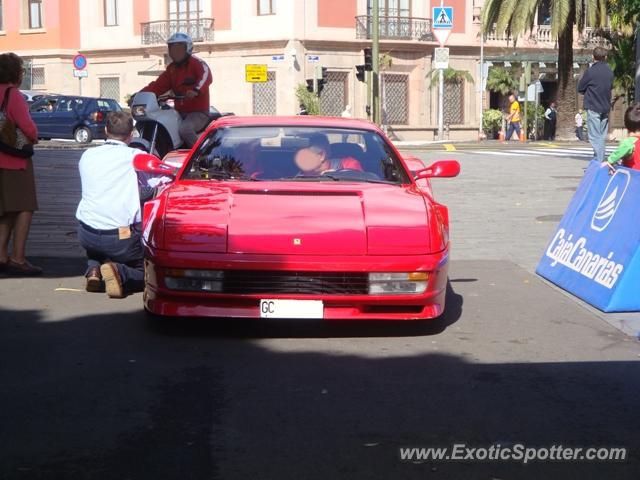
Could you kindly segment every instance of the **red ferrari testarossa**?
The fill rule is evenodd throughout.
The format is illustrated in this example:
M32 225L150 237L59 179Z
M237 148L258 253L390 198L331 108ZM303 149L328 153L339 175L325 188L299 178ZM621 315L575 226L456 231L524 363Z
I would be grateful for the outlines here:
M190 152L176 152L162 162L153 157L140 155L135 165L149 173L164 174L178 164L173 181L145 206L143 231L146 259L145 310L160 316L180 316L406 320L435 318L444 311L449 250L449 223L447 207L434 201L429 178L452 177L460 173L457 161L440 160L425 168L419 158L403 157L377 126L362 120L306 116L292 117L225 117L213 123Z

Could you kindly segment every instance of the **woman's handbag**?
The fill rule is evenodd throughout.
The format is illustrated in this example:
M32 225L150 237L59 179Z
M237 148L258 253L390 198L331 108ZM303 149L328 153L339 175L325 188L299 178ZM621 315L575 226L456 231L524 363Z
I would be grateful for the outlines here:
M13 156L21 158L30 158L34 153L33 146L29 140L22 131L15 123L8 118L6 113L9 99L9 95L12 87L6 89L0 112L0 151Z

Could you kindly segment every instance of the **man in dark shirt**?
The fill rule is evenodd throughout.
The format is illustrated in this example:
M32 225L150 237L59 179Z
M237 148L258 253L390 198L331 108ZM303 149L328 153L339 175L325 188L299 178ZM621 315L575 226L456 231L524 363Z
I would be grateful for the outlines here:
M587 112L587 123L589 139L594 151L594 158L601 162L605 160L605 142L608 131L609 115L611 104L611 94L613 79L613 72L606 63L607 51L601 47L596 47L593 52L594 63L585 72L578 85L578 92L584 94L584 108Z

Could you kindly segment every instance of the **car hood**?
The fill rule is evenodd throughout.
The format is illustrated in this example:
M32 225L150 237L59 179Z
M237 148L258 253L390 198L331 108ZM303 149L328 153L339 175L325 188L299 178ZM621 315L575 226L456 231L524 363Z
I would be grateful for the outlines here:
M167 191L164 240L167 249L192 252L306 255L429 254L430 247L428 223L429 209L422 196L414 189L391 185L348 183L248 182L178 183Z

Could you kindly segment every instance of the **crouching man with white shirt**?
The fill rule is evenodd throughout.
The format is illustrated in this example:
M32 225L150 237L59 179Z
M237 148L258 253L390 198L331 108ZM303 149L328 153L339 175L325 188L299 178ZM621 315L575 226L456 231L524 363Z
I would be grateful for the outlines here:
M133 119L127 112L112 112L107 116L106 129L107 140L104 145L86 150L79 161L79 168L82 186L82 198L77 208L76 217L79 221L78 238L88 257L88 267L86 273L86 291L93 292L106 291L110 298L122 298L128 294L144 290L143 250L141 240L141 208L137 176L133 163L134 157L141 151L127 146L133 130Z

